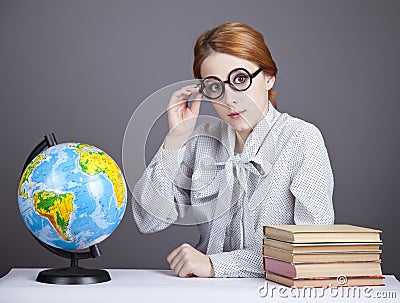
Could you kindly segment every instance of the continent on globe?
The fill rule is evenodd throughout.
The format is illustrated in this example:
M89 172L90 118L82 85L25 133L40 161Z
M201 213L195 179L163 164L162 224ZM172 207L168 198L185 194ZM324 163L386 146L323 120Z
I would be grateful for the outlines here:
M92 176L101 173L105 173L111 181L113 185L118 207L122 206L124 202L125 190L125 185L122 176L121 172L116 164L108 155L101 151L90 151L84 151L80 153L80 159L79 164L81 167L82 171ZM79 144L77 152L79 153Z
M33 199L34 197L34 207L37 212L42 216L47 218L60 236L66 241L70 241L67 235L67 230L69 223L71 214L73 210L73 203L72 203L74 196L72 193L58 194L54 192L50 192L43 190L34 193Z
M33 169L44 159L44 155L40 154L30 163L29 163L24 172L22 176L20 181L18 191L19 189L19 195L28 198L28 196L25 192L22 192L21 188L21 184L25 183L25 182L29 181L29 178L32 173Z

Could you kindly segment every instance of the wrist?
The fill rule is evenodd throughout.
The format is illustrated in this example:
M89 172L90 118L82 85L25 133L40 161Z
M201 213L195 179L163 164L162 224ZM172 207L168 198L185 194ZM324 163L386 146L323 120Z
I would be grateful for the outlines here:
M208 259L210 268L209 277L214 277L215 275L214 268L211 258L208 256L207 255Z

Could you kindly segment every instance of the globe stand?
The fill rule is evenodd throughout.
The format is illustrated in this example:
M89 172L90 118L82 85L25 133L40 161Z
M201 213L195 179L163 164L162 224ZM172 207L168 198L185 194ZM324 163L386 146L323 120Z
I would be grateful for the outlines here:
M44 270L39 273L36 279L37 282L52 284L90 284L106 282L112 280L108 272L104 270L83 268L78 266L78 260L81 259L95 258L101 255L100 248L96 245L89 246L89 252L73 252L53 247L41 241L32 234L33 236L44 248L57 255L64 258L70 259L70 267L58 268ZM28 157L25 163L22 171L24 171L27 166L35 157L45 149L58 144L57 143L54 133L49 134L44 136L44 138L33 150Z
M36 279L37 282L52 284L66 284L70 285L75 284L92 284L105 282L111 280L109 273L107 271L98 269L91 269L83 268L78 266L78 260L80 259L95 258L101 255L100 251L97 245L89 246L89 252L70 252L50 246L36 238L43 247L59 256L66 258L70 258L70 267L59 268L44 270L39 273Z

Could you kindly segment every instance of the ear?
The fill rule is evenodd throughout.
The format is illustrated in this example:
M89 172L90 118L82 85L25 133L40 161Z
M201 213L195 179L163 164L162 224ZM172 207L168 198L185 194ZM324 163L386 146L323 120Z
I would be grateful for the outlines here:
M266 87L267 90L273 89L271 88L274 86L275 80L275 76L271 76L265 75Z

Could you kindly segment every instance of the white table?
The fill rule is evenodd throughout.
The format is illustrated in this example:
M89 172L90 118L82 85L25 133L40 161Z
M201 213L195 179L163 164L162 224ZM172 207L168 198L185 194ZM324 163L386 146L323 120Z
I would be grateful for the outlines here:
M385 276L385 287L371 287L369 291L365 292L365 287L356 288L360 291L361 297L354 296L352 292L346 298L346 293L340 293L341 289L336 288L336 295L325 290L323 298L316 298L308 296L300 298L301 293L296 293L290 288L259 278L179 278L172 271L164 270L108 269L112 280L101 284L79 285L54 285L38 283L34 280L41 269L18 268L12 270L4 277L0 279L0 303L41 303L50 302L63 303L94 302L98 303L105 302L109 303L132 302L170 302L177 303L181 302L190 303L199 302L203 303L218 302L287 302L383 302L396 303L400 302L400 282L393 276ZM372 297L379 294L390 298L377 299ZM315 293L318 297L321 293L322 289Z

